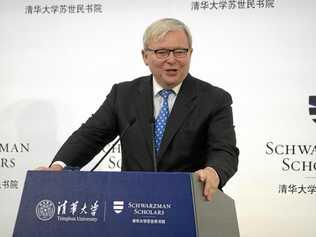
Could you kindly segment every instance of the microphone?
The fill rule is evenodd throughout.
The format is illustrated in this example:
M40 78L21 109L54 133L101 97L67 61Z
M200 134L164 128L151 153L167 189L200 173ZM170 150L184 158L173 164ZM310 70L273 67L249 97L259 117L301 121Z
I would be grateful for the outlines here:
M95 170L105 158L110 152L119 141L123 138L130 127L135 123L136 119L134 117L129 123L127 127L123 130L122 135L119 136L119 137L112 145L104 155L99 161L90 171L90 172Z
M152 118L151 118L149 122L150 122L150 124L152 131L152 150L153 156L152 156L154 168L154 172L157 172L158 171L157 166L156 152L155 147L154 135L155 133L155 121L154 117Z

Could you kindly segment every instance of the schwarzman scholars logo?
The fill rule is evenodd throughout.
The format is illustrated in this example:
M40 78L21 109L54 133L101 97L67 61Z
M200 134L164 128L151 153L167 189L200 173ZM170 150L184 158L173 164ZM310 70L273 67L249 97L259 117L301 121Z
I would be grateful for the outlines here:
M310 104L309 112L312 117L312 119L316 124L316 96L309 96L309 106Z
M48 221L52 219L55 213L55 206L53 202L49 200L41 200L36 206L36 215L39 220L44 221Z
M117 214L119 214L123 211L124 207L124 201L113 201L113 211Z

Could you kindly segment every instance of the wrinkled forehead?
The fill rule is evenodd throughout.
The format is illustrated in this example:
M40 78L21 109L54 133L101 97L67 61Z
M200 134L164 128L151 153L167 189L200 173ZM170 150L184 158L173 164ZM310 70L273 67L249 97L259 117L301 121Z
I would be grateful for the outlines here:
M190 45L189 38L187 34L184 30L180 29L176 29L174 30L170 30L166 31L156 32L149 37L147 38L147 42L145 42L145 47L147 47L152 44L154 44L163 43L165 40L166 42L167 35L171 33L181 32L181 33L185 36L181 38L183 39L181 43L183 43L190 47ZM175 39L173 38L167 38L170 40L175 41ZM178 37L177 39L179 40Z

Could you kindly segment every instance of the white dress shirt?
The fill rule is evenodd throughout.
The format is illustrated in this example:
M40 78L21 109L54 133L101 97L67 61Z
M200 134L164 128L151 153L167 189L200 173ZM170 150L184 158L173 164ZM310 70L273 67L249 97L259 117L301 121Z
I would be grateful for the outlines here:
M154 115L155 119L156 119L160 111L161 107L163 103L163 99L159 94L160 91L164 89L158 84L155 78L153 80L153 93L154 111ZM169 113L170 113L173 107L177 96L181 87L182 83L182 82L176 86L170 89L174 92L169 95L168 100Z

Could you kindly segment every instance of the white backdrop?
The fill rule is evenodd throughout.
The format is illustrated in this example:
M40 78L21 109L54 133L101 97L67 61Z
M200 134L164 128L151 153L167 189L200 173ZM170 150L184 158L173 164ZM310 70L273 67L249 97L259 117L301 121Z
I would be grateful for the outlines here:
M233 97L234 117L239 148L241 152L239 171L225 187L224 191L236 200L241 236L245 237L290 236L315 237L314 225L316 218L316 193L313 188L316 184L316 167L303 171L303 162L316 163L316 124L309 113L309 96L316 96L315 70L316 66L316 4L314 0L301 1L289 0L261 1L265 4L273 2L274 7L260 7L257 0L254 8L247 8L252 1L246 1L246 8L222 9L195 9L197 2L202 6L206 1L172 0L149 1L51 0L1 0L0 5L0 195L1 214L0 219L0 237L10 237L12 233L25 177L26 171L41 165L47 165L67 137L98 108L114 83L129 80L150 73L141 60L142 35L145 28L153 21L165 17L173 17L184 21L192 30L194 51L192 57L191 74L229 91ZM102 11L79 13L43 13L27 12L30 8L60 5L79 5L100 5ZM119 152L117 147L108 160L104 162L99 170L118 170ZM292 170L286 170L284 159L290 164L294 162ZM300 149L310 147L308 154L301 154ZM296 192L290 193L291 184L296 185ZM280 185L286 189L287 193L280 192Z

